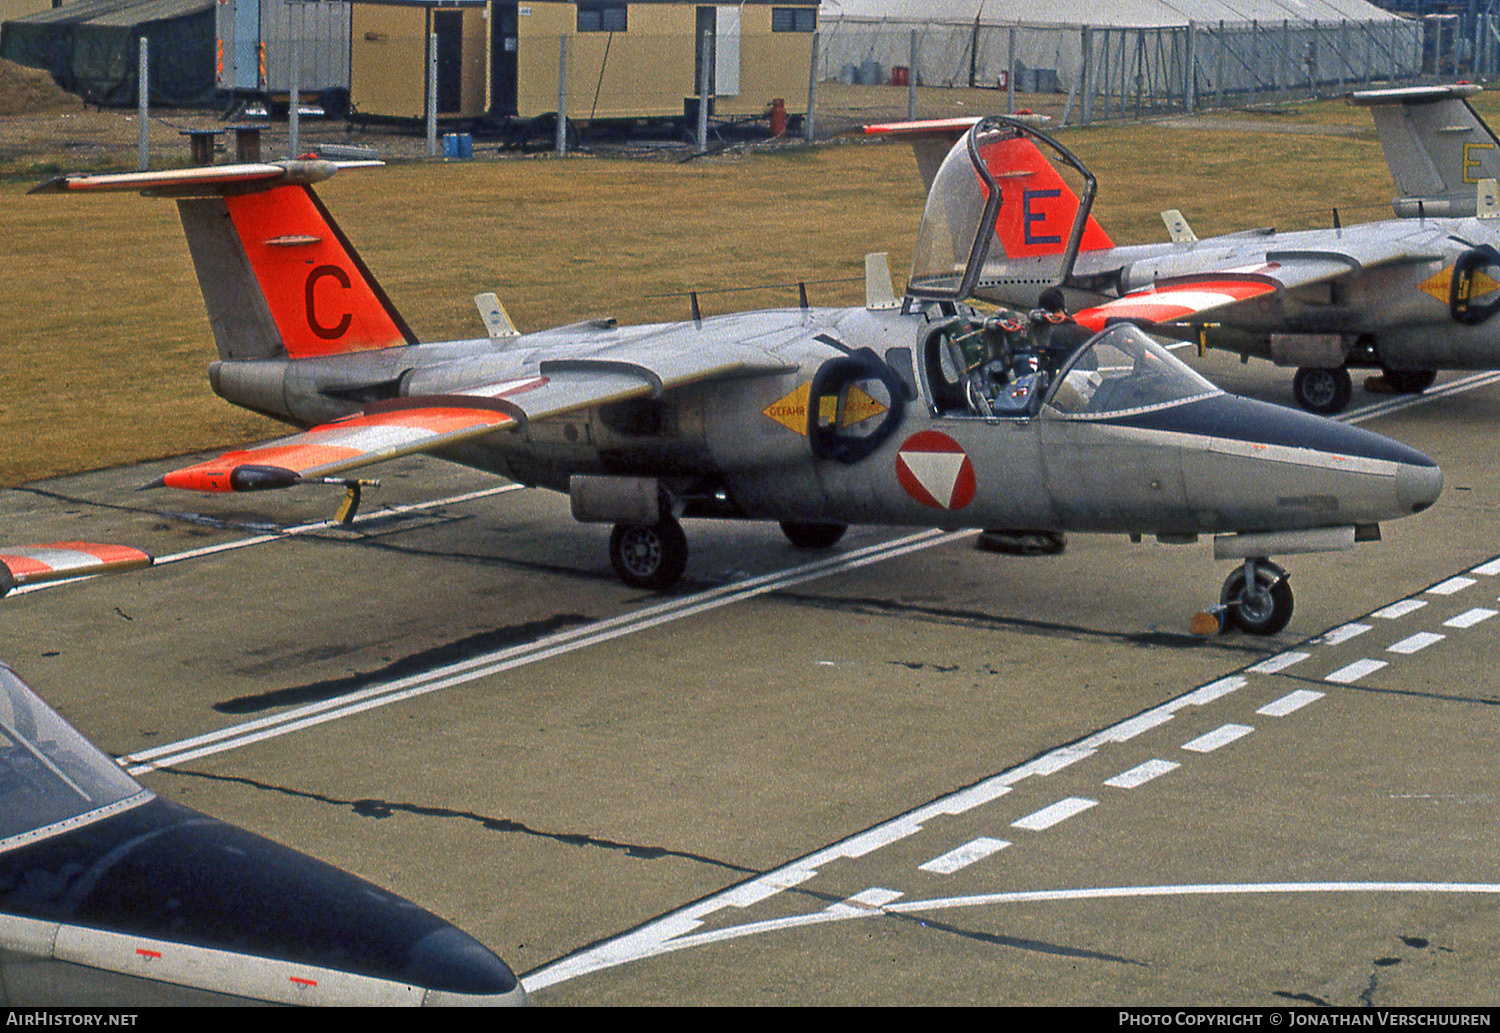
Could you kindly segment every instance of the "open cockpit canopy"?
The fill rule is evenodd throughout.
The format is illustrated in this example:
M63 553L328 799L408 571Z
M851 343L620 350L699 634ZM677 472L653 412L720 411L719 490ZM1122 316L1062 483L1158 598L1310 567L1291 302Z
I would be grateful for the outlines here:
M933 178L917 237L908 293L916 297L960 301L972 298L1002 304L1031 304L1043 289L1064 283L1080 250L1096 250L1114 245L1089 215L1095 191L1095 178L1077 158L1045 134L1019 120L993 116L976 123L951 149Z
M122 806L151 799L151 794L84 738L35 695L8 667L0 664L0 852L47 837L56 831L113 813Z
M1119 323L1094 336L1066 362L1054 382L1045 403L1052 415L1084 420L1105 419L1161 409L1224 393L1133 324Z

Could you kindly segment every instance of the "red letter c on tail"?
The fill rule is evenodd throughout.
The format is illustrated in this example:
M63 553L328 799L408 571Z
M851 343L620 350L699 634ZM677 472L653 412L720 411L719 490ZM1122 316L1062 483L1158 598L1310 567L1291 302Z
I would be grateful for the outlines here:
M345 311L337 323L330 327L319 323L315 307L315 286L319 280L328 277L334 278L345 291L351 287L351 282L346 272L338 266L325 264L314 268L308 275L305 286L306 317L309 327L316 336L325 340L335 340L343 336L352 323L352 312Z

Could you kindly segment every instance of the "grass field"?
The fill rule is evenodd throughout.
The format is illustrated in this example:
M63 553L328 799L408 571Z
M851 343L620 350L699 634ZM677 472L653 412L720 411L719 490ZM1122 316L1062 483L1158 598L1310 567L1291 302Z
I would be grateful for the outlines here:
M522 330L605 314L629 323L685 318L688 299L655 295L766 284L860 278L864 253L888 250L900 284L923 201L910 152L904 145L859 141L728 154L683 164L589 157L398 165L340 176L319 190L421 339L438 340L482 333L470 297L479 291L496 290ZM211 393L204 373L215 352L173 204L131 196L25 197L29 182L0 182L0 356L8 387L0 396L0 485L248 441L278 434L282 428L223 403ZM1179 128L1152 124L1064 130L1060 138L1094 169L1101 186L1095 214L1119 244L1163 239L1160 209L1181 208L1200 237L1265 224L1289 229L1330 224L1335 205L1346 224L1390 217L1391 183L1365 109L1326 102L1264 114L1232 114L1263 132L1224 129L1225 112ZM705 313L796 303L794 290L704 295ZM858 303L863 280L811 286L813 304ZM1327 133L1269 131L1281 126L1328 126Z

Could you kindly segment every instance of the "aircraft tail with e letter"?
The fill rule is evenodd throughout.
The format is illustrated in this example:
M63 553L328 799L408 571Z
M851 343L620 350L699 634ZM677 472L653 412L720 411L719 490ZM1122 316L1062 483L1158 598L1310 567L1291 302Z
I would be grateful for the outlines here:
M129 191L177 199L180 215L221 360L320 357L417 343L416 338L311 187L342 168L381 163L300 160L104 175L60 177L34 188L33 193L87 193Z
M1398 217L1461 217L1475 215L1480 181L1500 178L1500 141L1466 99L1482 91L1478 85L1457 84L1453 85L1407 87L1354 92L1350 99L1354 104L1369 107L1397 190L1393 206Z

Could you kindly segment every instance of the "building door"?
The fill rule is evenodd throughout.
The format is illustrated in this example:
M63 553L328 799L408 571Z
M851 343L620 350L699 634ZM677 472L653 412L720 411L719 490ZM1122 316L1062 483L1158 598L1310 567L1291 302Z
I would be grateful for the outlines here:
M432 11L437 54L437 113L461 113L463 97L462 59L463 37L463 12L455 10Z
M514 116L518 114L517 100L518 50L518 3L495 0L491 6L491 84L490 113L499 116Z

